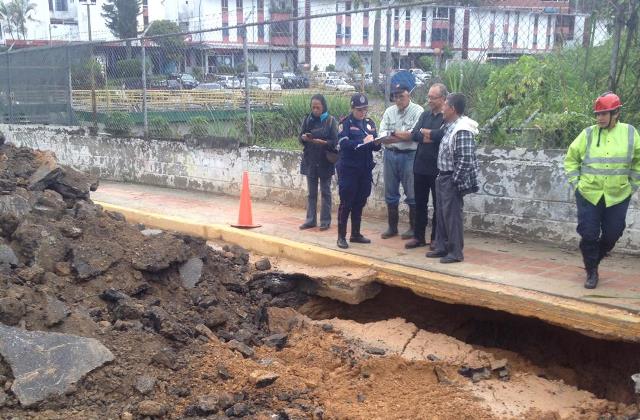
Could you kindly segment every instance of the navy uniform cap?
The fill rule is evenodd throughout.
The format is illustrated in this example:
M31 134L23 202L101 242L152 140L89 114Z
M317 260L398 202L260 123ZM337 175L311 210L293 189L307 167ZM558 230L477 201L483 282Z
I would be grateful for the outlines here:
M368 101L367 96L361 93L357 93L352 95L350 104L352 108L359 108L368 107Z

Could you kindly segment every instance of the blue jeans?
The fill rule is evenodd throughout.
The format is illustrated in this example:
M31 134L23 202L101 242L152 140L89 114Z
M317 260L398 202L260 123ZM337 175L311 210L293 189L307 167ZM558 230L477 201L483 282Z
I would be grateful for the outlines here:
M399 187L401 183L406 197L405 203L411 206L415 206L414 181L414 176L413 169L416 151L400 153L385 149L384 154L383 176L385 191L385 201L387 205L398 205L401 197Z
M320 226L329 226L331 222L331 209L332 205L331 188L331 183L332 177L322 178L315 176L307 176L308 195L307 212L305 224L310 224L317 225L317 218L318 184L320 185L321 198L320 221Z
M600 200L598 204L594 205L588 201L576 190L575 194L576 198L578 221L577 232L581 236L580 247L585 265L585 268L593 268L597 267L600 261L608 252L612 250L618 240L622 235L626 226L626 215L630 201L630 197L618 204L608 207L605 206L604 197Z

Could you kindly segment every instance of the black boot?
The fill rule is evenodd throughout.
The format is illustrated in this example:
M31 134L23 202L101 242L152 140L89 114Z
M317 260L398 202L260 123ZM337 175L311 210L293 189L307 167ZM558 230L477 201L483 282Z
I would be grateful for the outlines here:
M401 234L401 239L405 240L413 238L414 236L415 221L416 209L415 205L413 206L409 206L409 220L410 228L405 232Z
M337 246L340 248L345 249L349 247L349 246L346 240L346 225L338 224L338 233Z
M584 286L587 289L595 289L597 285L599 280L599 276L597 267L592 267L594 268L586 268L587 275L586 280Z
M354 221L353 216L352 217L352 226L351 235L349 241L353 243L358 243L367 244L371 243L371 240L363 236L360 232L360 221Z
M396 236L398 233L398 219L399 221L398 205L388 205L388 229L380 235L384 239L390 238Z

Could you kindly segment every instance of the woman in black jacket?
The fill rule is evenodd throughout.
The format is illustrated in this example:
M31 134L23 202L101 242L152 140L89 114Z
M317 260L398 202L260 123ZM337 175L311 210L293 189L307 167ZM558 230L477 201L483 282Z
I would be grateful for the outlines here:
M337 137L337 120L329 114L327 104L323 95L317 94L311 98L311 112L304 120L299 139L303 146L303 154L300 173L307 176L308 193L307 214L305 222L301 225L299 229L307 229L315 227L317 223L316 215L317 211L318 185L320 186L322 200L320 214L320 231L329 229L331 221L331 180L335 172L335 164Z

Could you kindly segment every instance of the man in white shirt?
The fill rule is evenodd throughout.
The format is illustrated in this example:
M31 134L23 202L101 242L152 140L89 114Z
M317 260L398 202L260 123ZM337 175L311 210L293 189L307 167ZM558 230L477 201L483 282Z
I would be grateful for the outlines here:
M389 136L389 140L385 141L383 174L385 191L385 200L388 211L388 229L380 235L384 239L398 235L399 204L401 197L399 188L401 183L405 197L405 201L409 207L410 223L410 228L401 235L402 239L412 239L414 234L415 210L414 181L413 169L417 146L411 139L411 132L423 111L422 107L412 102L410 93L411 89L403 83L399 83L392 86L392 92L395 104L387 108L383 116L380 128L380 134Z

